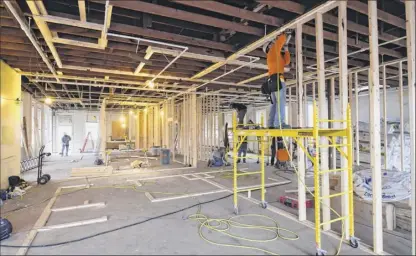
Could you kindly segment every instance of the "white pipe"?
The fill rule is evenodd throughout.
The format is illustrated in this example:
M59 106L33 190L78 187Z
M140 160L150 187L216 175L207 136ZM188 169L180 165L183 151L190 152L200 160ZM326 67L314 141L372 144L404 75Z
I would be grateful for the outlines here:
M52 66L49 60L43 51L40 47L37 41L33 36L30 29L26 23L26 22L22 20L16 10L10 2L10 1L6 0L4 2L10 11L18 22L21 28L29 39L47 66L48 68L54 76L56 80L56 81L60 81L57 75L55 70Z
M138 45L141 42L139 41L151 42L157 44L168 46L175 47L183 49L179 55L177 56L166 65L157 75L153 77L150 81L153 82L166 70L177 60L189 49L187 48L189 47L172 44L160 42L157 41L140 38L129 36L121 35L112 33L108 33L108 35L115 37L123 38L128 39L137 40Z
M173 99L181 95L192 91L196 91L199 88L215 81L223 77L240 69L246 66L259 60L261 58L257 57L250 57L251 59L251 61L245 64L233 69L217 77L212 79L213 80L209 81L197 86L191 86L191 88L172 97L172 99Z
M405 39L406 39L406 36L404 36L402 37L393 39L389 41L384 42L379 44L379 47L384 45L388 44ZM370 49L370 47L366 47L356 51L352 52L346 55L349 56L366 51ZM337 60L340 57L334 57L334 58L326 60L325 63ZM318 64L314 64L312 65L305 67L309 69L314 67Z

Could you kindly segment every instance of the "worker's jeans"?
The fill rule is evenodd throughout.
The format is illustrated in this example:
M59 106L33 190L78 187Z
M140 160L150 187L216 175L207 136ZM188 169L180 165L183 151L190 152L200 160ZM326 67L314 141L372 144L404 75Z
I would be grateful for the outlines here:
M243 162L246 162L246 158L247 148L248 147L247 142L243 142L240 147L238 153L238 157L240 161L241 154L243 157Z
M62 144L62 149L61 153L62 157L64 154L64 150L66 150L66 154L64 155L68 156L68 153L69 145Z
M273 127L278 128L282 125L283 128L285 121L285 116L286 94L286 86L284 82L280 82L282 86L282 88L280 91L276 91L271 93L271 97L272 103L270 107L270 110L268 122L268 127ZM280 111L280 115L279 117L279 113ZM281 120L281 124L280 123Z
M238 110L237 113L238 123L239 125L243 125L244 123L244 118L247 112L247 109L241 109L243 110Z

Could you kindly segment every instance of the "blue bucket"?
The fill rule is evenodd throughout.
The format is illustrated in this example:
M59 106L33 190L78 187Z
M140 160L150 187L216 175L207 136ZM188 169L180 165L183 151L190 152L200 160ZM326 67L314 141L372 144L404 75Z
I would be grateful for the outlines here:
M170 164L170 150L168 149L161 149L161 156L160 154L161 163L162 165L166 165Z

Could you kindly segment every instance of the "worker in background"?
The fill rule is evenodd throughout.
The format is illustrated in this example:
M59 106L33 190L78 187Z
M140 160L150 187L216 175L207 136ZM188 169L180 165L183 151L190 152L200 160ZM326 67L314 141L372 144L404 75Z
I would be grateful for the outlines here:
M239 157L242 157L243 161L243 163L246 163L246 157L248 145L248 136L246 136L243 142L242 142L240 147L238 151L238 158L237 163L240 163L241 158ZM241 137L240 138L241 140Z
M266 90L267 94L270 94L271 103L268 124L268 128L287 128L287 126L284 122L285 118L286 92L286 87L284 75L284 69L286 65L290 64L290 54L288 48L288 42L291 36L292 30L288 30L277 36L276 40L267 43L262 47L267 56L267 61L269 78L264 86L267 86ZM264 92L263 87L262 90Z
M64 150L66 150L66 152L65 156L68 156L69 142L71 141L71 137L65 133L64 134L64 135L61 140L62 142L62 147L61 156L64 156Z
M237 112L238 125L240 126L244 126L244 118L247 112L247 106L243 104L237 103L231 103L229 107L232 109L235 109Z

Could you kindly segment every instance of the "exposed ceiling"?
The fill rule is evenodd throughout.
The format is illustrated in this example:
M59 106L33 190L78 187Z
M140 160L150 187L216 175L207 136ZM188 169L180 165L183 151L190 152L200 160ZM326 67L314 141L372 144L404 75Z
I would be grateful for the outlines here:
M303 0L291 1L239 0L209 1L152 0L140 1L57 0L45 1L19 1L11 3L17 16L28 25L51 66L46 64L15 18L9 7L3 1L0 6L0 34L1 58L14 68L20 70L25 77L23 87L39 98L51 97L56 99L55 108L98 108L104 98L110 98L109 108L136 107L157 103L188 89L193 85L199 85L198 94L215 91L220 94L224 101L235 101L257 103L265 102L258 89L264 81L267 70L265 57L261 49L253 50L248 57L240 57L237 62L228 64L206 74L201 72L213 64L218 62L284 24L292 20L325 1L313 1ZM399 1L378 1L379 37L381 43L405 36L404 4ZM350 53L368 47L367 6L365 2L348 1L348 47ZM338 57L337 8L324 15L325 60ZM304 72L311 72L316 62L315 28L313 20L303 25L303 44ZM379 47L380 59L386 61L403 58L406 53L406 40L397 40ZM368 66L369 52L363 51L349 56L349 68ZM291 70L285 75L288 80L295 78L295 42L292 38L290 48L292 57ZM398 84L398 67L391 66L386 69L388 76L392 76L388 83L394 86ZM337 59L326 62L326 69L336 69ZM364 71L359 76L360 83L368 80ZM189 47L181 57L177 57L184 47ZM138 41L132 38L150 39L154 41ZM52 74L51 69L56 70L56 75ZM151 79L156 86L148 83ZM162 44L169 43L177 46Z

